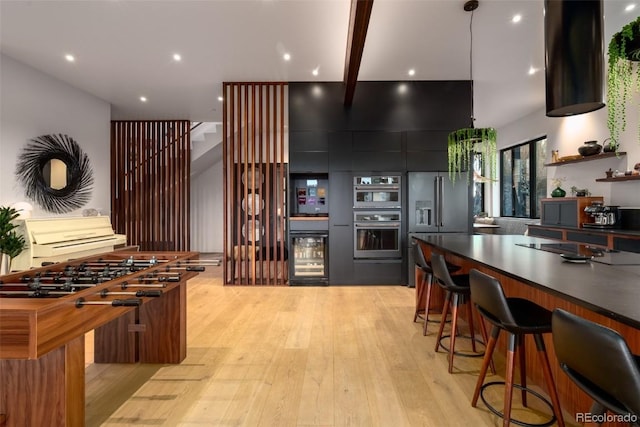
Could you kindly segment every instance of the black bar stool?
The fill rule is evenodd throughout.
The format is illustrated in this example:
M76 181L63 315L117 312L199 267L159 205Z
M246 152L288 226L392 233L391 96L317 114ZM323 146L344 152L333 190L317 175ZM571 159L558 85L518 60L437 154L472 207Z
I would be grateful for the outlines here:
M542 334L551 332L551 312L527 299L505 297L502 287L497 279L472 268L470 272L470 283L472 299L481 315L493 325L485 356L472 400L472 406L475 407L479 396L491 412L503 418L503 425L507 427L510 422L524 426L548 426L557 421L560 427L564 426L560 405ZM512 392L514 387L520 389L523 406L527 407L526 393L530 393L540 399L553 411L553 415L549 421L539 424L530 424L519 420L511 419ZM533 335L535 341L545 380L552 403L538 393L526 387L525 344L525 335ZM508 341L506 374L504 382L491 382L483 384L499 334L503 329L509 334ZM504 408L502 413L489 404L482 395L488 386L505 384ZM515 353L519 353L520 377L521 384L514 384Z
M476 348L476 341L474 329L472 309L470 299L469 275L465 274L450 276L443 254L433 253L431 259L431 266L433 271L433 275L437 282L446 291L439 331L436 340L435 350L437 353L440 347L447 349L449 361L448 372L452 373L454 354L467 357L480 357L484 355L484 352L478 352ZM455 348L455 343L457 334L458 307L466 302L470 302L467 305L470 336L464 338L470 338L471 341L472 353L456 353ZM449 311L449 306L451 306L452 312L450 339L450 345L448 349L442 345L441 341L448 336L443 335L445 321ZM480 341L483 345L487 342L484 328L481 328L484 341Z
M426 336L427 332L427 322L439 322L439 320L428 320L430 302L432 293L432 286L434 281L433 272L431 265L426 259L423 251L420 245L417 242L413 247L415 263L415 267L420 269L423 273L421 282L416 287L416 307L413 322L415 323L418 317L422 317L422 313L424 315L423 336ZM448 271L452 273L459 271L461 267L448 263L446 263ZM425 291L426 293L426 300L424 309L421 305Z
M591 409L592 414L604 415L608 411L618 415L626 416L628 422L638 425L640 418L640 357L632 354L625 340L618 332L560 309L553 311L552 321L553 341L556 354L561 367L571 380L595 401Z

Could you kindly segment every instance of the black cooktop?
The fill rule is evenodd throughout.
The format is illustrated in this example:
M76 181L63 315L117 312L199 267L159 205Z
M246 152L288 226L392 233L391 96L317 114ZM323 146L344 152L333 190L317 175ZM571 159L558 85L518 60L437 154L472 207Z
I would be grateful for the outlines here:
M577 255L588 257L591 261L609 265L640 265L640 254L606 249L582 244L570 243L555 243L551 244L539 243L516 243L516 245L558 254Z

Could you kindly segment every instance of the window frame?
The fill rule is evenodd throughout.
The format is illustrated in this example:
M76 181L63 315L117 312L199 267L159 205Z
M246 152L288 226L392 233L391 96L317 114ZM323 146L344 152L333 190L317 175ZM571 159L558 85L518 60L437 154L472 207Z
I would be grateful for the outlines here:
M536 166L538 158L537 143L543 140L547 140L547 134L534 139L515 145L501 149L499 153L499 165L500 183L499 187L500 197L500 216L505 217L513 218L536 219L540 219L540 206L536 203L537 191L537 171ZM529 205L530 207L528 216L519 216L515 215L515 209L508 214L505 212L503 180L504 174L504 159L505 153L524 146L528 146L529 150L529 175L528 179L529 187ZM513 160L511 175L513 176ZM542 161L546 160L546 152L545 157ZM546 184L545 191L546 193Z

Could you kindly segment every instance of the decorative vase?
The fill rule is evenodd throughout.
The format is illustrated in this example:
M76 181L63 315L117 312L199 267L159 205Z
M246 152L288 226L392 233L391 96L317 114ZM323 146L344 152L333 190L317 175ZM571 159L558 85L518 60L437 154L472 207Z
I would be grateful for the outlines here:
M9 255L2 253L1 255L0 253L1 258L0 259L0 275L4 275L9 273L10 265L10 260Z
M566 191L559 187L557 187L551 192L551 196L554 197L565 197L566 193Z
M578 151L581 156L589 156L599 154L602 149L602 145L598 144L597 141L586 141L583 145L578 148Z

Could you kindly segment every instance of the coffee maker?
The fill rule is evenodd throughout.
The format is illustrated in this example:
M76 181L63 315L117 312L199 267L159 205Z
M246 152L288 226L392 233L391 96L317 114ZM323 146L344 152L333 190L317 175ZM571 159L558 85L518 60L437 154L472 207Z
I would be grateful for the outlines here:
M585 207L584 211L595 219L593 223L582 223L583 227L600 228L619 228L620 226L621 214L618 206L614 206L604 205L602 201L593 201L590 206Z

